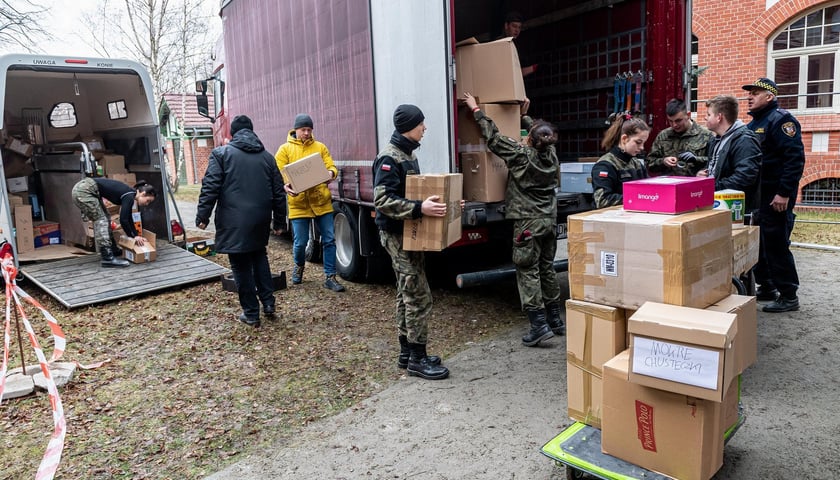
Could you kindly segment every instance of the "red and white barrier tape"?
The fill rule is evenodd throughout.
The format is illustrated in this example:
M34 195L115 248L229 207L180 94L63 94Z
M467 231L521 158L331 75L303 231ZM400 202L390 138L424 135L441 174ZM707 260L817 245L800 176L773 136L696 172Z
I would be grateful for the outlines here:
M11 299L15 300L15 306L22 320L46 381L48 393L54 421L54 430L36 475L36 480L52 480L59 465L64 446L66 433L66 419L60 397L50 371L49 365L23 308L21 298L40 309L49 322L55 343L52 360L56 360L63 354L65 346L65 337L56 320L34 299L28 295L16 285L15 280L18 273L11 256L7 255L2 258L2 272L6 287L6 312L4 334L4 352L2 366L0 370L0 399L4 390L9 353L10 339L11 309Z

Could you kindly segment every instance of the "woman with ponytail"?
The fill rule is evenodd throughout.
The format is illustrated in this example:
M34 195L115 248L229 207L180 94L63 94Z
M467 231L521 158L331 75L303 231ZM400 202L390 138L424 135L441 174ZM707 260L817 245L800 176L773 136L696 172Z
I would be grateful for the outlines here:
M117 257L123 253L116 245L111 233L110 224L110 218L102 202L103 198L116 205L120 205L120 225L127 236L134 238L136 244L141 246L145 244L145 238L136 231L132 217L132 211L135 206L142 207L149 205L156 197L155 187L142 180L132 187L116 180L104 178L85 178L76 184L72 190L72 198L74 202L81 210L83 219L92 222L96 247L102 258L102 267L124 267L129 266L129 261Z
M558 184L558 171L559 167L555 146L558 136L553 124L540 120L534 122L526 115L529 104L527 98L521 107L522 122L529 132L524 145L509 137L500 134L494 122L482 112L473 96L465 92L464 99L466 104L472 111L485 139L489 150L505 161L508 168L508 177L505 196L505 217L513 221L513 247L512 258L516 268L516 276L522 307L530 320L530 331L522 339L523 345L532 347L553 336L566 334L562 313L561 293L553 266L556 249L557 200L555 190Z
M596 208L602 208L623 204L623 183L632 180L636 180L649 177L642 159L636 157L644 150L644 145L648 138L651 129L642 119L623 113L615 116L611 125L605 134L601 146L607 151L592 168L592 181L595 204Z

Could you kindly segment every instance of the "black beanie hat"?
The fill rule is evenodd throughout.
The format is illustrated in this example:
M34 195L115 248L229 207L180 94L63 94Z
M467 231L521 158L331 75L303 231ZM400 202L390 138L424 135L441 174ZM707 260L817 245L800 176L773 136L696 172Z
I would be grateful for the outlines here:
M239 115L234 118L231 123L230 130L231 136L243 129L253 130L253 125L251 119L245 115Z
M398 133L405 133L417 127L425 118L421 110L417 106L409 104L403 104L398 106L394 113L394 125Z
M296 115L293 128L296 129L307 127L309 128L313 128L313 122L310 116L306 114L303 113Z

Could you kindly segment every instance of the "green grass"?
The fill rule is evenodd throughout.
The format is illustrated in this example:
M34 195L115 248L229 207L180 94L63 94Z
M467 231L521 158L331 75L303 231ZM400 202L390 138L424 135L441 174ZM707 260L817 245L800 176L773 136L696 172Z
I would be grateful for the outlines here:
M201 187L200 183L195 185L179 185L178 191L174 194L174 198L178 201L182 201L197 202L199 197Z
M796 222L791 237L791 241L801 243L806 243L831 246L840 246L840 212L802 212L796 211ZM826 223L809 223L812 222L828 222ZM827 223L829 222L839 222L837 223Z

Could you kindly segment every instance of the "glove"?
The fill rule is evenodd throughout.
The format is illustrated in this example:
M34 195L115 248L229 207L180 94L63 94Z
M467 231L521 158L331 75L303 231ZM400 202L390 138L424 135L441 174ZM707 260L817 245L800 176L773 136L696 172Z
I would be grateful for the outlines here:
M697 157L691 152L687 151L682 153L677 156L678 159L684 162L693 162L697 160Z

